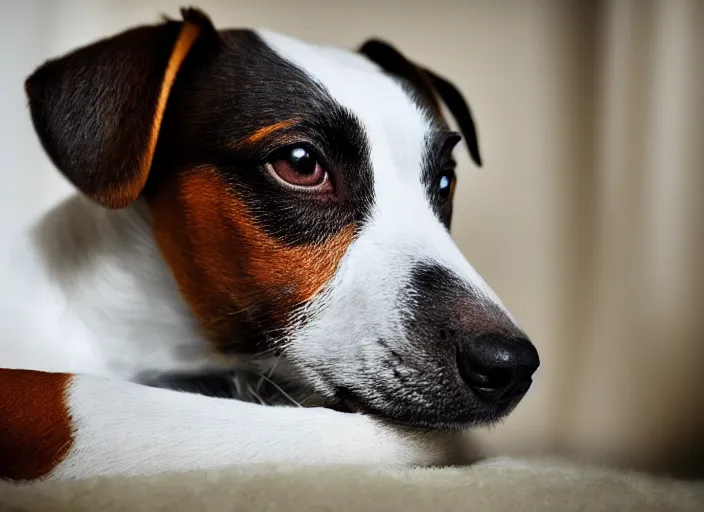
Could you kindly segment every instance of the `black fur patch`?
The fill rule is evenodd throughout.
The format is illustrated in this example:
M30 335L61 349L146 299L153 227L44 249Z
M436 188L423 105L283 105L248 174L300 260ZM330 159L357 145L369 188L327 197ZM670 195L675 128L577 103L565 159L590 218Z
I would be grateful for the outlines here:
M196 46L185 64L171 95L148 189L155 187L164 174L185 171L201 165L215 166L234 192L245 200L252 215L268 234L285 243L293 245L321 242L337 233L347 224L363 222L369 213L374 199L372 169L366 135L354 114L337 103L323 87L290 62L280 57L253 32L244 29L221 32L221 43L214 53ZM282 147L300 144L314 150L327 170L335 189L334 197L322 199L314 194L301 193L284 188L269 176L264 165ZM291 122L291 125L252 143L241 143L258 130L282 122Z
M437 264L429 262L417 264L412 271L410 283L407 288L413 306L405 324L406 334L410 340L418 339L420 344L424 340L437 338L455 341L470 340L477 336L482 336L488 333L499 334L512 338L525 337L499 306L474 289L464 280L446 268Z
M449 230L451 226L453 207L452 195L442 193L440 186L440 180L448 171L454 173L455 163L452 157L452 151L454 147L460 140L460 135L453 132L433 132L427 137L421 179L431 206L433 210L445 227Z

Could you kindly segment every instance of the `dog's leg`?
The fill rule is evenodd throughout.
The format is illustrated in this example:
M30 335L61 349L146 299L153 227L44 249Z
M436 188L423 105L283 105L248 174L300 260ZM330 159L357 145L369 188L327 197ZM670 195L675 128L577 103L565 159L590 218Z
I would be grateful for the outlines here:
M123 474L148 474L254 463L420 465L443 464L453 449L450 435L411 434L382 424L366 416L319 409L268 407L226 399L220 399L87 376L0 369L0 478L31 480L41 478L68 478Z

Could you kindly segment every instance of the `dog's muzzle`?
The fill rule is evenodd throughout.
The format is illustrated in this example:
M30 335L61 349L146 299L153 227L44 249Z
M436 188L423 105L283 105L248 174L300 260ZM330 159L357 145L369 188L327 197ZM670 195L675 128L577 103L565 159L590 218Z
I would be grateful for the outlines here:
M407 292L402 300L410 306L410 313L404 321L406 336L411 345L409 354L418 373L422 374L426 387L415 391L423 395L425 401L435 404L428 412L427 423L433 423L431 416L439 423L458 424L474 424L495 420L510 412L526 393L532 384L532 378L540 363L537 350L500 304L487 293L476 288L443 266L430 264L420 264L414 268ZM427 418L418 418L425 423Z

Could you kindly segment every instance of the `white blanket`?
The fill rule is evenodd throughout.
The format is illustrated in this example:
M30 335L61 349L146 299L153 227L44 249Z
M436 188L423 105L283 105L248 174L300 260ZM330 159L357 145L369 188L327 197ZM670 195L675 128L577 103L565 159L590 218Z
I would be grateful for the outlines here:
M446 511L496 512L569 511L704 511L704 482L685 482L592 466L580 466L552 460L528 460L500 458L482 462L470 467L434 469L387 470L354 467L350 468L249 467L156 476L145 478L115 478L57 483L48 482L20 487L0 483L0 508L3 512L18 511L130 511L158 510L172 512L258 510L291 512L306 511L355 511L364 512L396 510L441 512Z

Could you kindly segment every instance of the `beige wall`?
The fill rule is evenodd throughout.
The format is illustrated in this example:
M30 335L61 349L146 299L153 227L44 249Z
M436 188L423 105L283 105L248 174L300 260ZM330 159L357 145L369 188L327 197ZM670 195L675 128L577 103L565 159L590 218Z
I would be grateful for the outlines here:
M486 443L502 451L562 450L631 464L664 463L680 454L691 456L704 428L704 337L701 263L704 259L704 153L704 2L669 0L659 2L637 1L367 1L350 2L273 0L204 2L199 2L219 26L268 27L309 40L354 47L373 34L388 39L414 59L453 79L471 102L477 121L486 168L477 171L462 152L454 234L460 247L519 319L540 350L543 363L532 392L505 424L481 435ZM2 51L0 161L0 215L0 248L12 229L71 189L52 170L32 133L22 94L22 80L39 61L133 24L155 21L162 12L176 16L179 2L145 0L137 2L56 1L3 3L6 26L0 36Z

